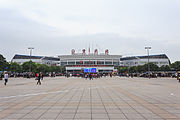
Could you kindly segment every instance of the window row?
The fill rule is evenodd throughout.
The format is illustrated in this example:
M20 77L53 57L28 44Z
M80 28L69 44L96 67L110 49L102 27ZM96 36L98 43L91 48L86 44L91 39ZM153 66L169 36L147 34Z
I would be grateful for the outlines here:
M117 65L118 67L119 63L119 62L105 61L106 62L102 61L79 61L77 62L61 62L61 65L64 65L62 66L67 65Z

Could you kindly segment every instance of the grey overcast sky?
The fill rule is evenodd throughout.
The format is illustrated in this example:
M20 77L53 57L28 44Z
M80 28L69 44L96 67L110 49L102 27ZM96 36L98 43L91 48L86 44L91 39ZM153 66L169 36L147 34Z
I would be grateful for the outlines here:
M96 48L103 53L105 49L109 49L111 54L116 54L125 56L142 55L148 54L144 48L146 46L152 46L150 54L161 54L165 52L172 62L180 60L180 56L179 51L180 47L180 0L0 0L0 54L3 54L9 62L15 54L29 54L28 47L34 47L33 55L40 55L55 56L65 54L70 54L71 49L74 48L79 53L83 48L87 48L90 44L92 50Z

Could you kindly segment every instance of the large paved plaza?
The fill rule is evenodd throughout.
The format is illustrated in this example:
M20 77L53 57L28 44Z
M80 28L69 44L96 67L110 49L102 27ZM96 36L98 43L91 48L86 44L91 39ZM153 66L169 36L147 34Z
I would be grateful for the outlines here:
M3 81L1 81L0 88L0 119L9 120L15 120L19 119L26 120L55 120L53 119L62 120L180 120L180 83L174 78L157 78L152 79L142 78L136 78L104 77L97 79L91 80L86 80L82 78L73 78L57 77L55 78L46 78L42 81L42 85L36 85L36 81L34 79L16 78L10 78L7 86L3 86Z

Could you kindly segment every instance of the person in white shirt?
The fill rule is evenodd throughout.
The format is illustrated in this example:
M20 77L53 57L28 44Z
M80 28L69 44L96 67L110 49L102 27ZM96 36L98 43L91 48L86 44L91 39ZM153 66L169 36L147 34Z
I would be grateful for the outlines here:
M6 85L8 81L8 75L7 71L4 75L4 81L5 79L4 85Z

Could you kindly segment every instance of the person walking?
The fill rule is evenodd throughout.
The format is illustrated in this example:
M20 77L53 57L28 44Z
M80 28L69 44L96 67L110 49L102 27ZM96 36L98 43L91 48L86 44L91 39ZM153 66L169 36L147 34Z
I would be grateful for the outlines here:
M180 76L178 76L179 84L180 82Z
M112 79L112 74L110 72L110 76Z
M9 73L5 72L4 77L4 82L5 80L4 85L6 85L8 81L8 74Z
M89 79L92 80L92 74L89 74Z
M87 81L88 74L85 74L85 77Z
M42 81L44 76L43 73L41 73L41 79Z
M3 76L1 72L0 74L0 80L4 79L3 78Z
M177 81L178 79L180 84L180 71L178 71L177 74Z
M41 79L40 81L41 77L39 73L37 73L37 78L38 82L37 80L37 86L38 84L41 85Z

